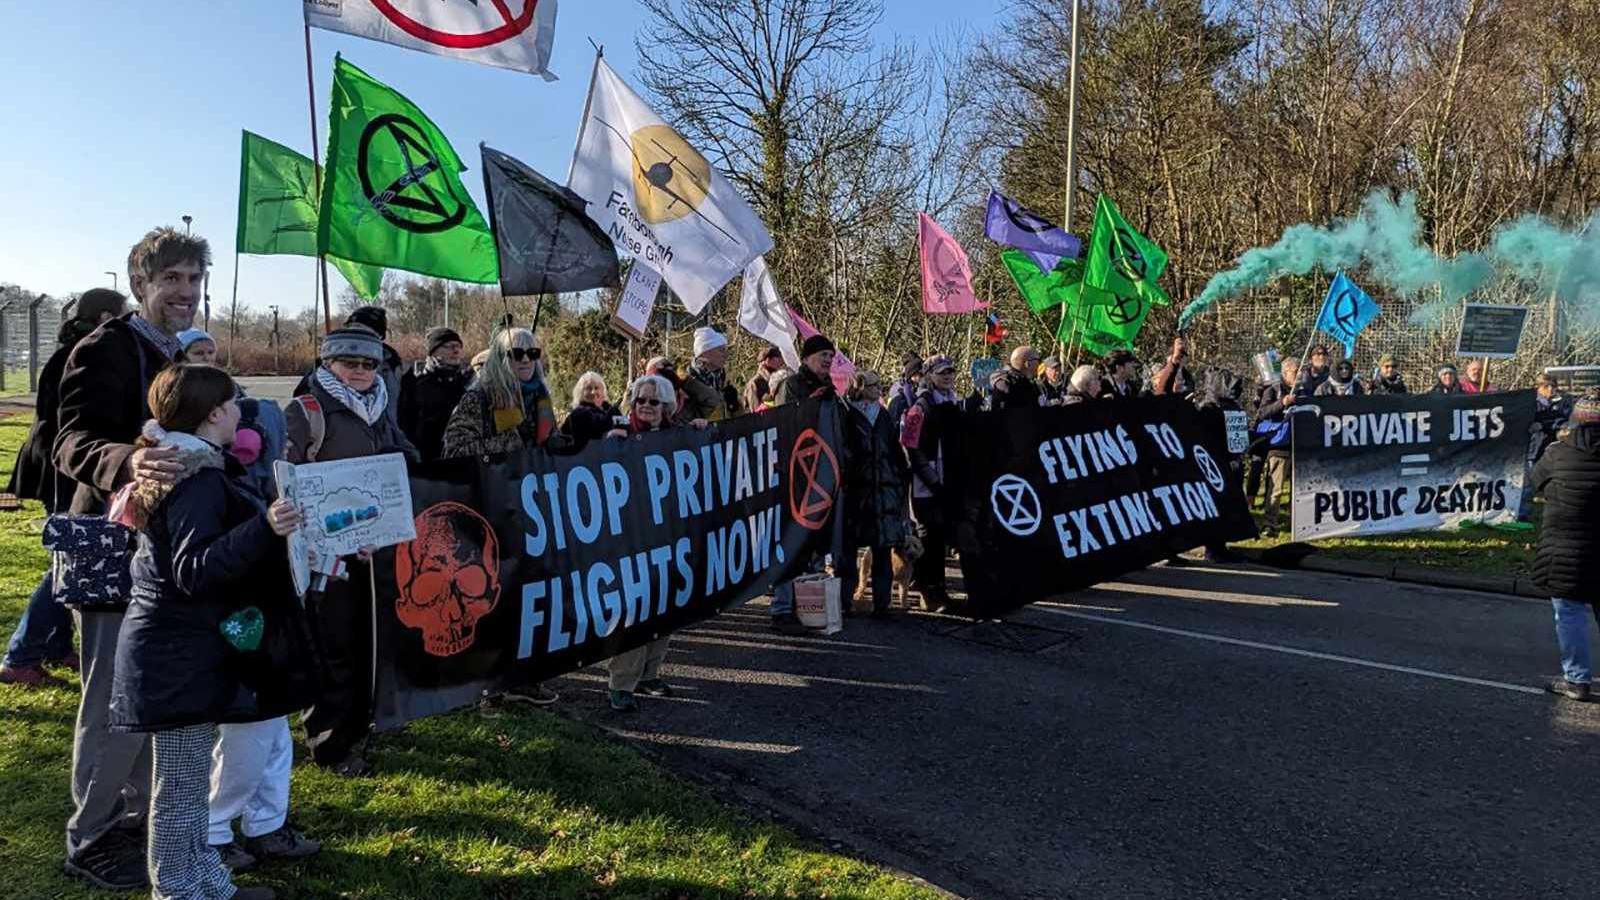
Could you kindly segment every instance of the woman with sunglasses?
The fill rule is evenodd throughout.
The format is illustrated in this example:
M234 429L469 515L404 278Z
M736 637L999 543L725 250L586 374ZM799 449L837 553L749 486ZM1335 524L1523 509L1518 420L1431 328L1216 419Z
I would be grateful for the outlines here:
M292 463L325 462L398 452L414 463L421 458L387 409L393 401L380 371L385 355L382 339L369 327L348 324L327 333L319 351L320 364L308 378L308 393L294 398L285 411L287 434L286 458ZM366 586L368 577L365 561L348 560L349 578L330 580L325 591L313 595L312 622L323 657L325 688L316 705L306 713L304 723L313 761L339 774L354 776L367 774L371 768L360 752L370 724L371 603Z
M556 418L551 393L546 383L542 350L534 334L527 329L509 328L498 332L491 340L485 365L454 410L444 433L442 458L512 453L527 447L545 447L555 438L565 441L556 431Z

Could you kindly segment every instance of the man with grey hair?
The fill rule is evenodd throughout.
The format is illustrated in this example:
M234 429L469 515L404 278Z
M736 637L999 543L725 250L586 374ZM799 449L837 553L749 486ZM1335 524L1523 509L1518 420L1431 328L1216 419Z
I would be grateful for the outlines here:
M1101 388L1101 376L1095 366L1086 364L1076 367L1071 378L1062 405L1073 405L1090 401L1097 397Z
M1034 380L1034 374L1040 362L1040 356L1037 350L1026 344L1016 348L1010 356L1008 365L995 372L990 378L991 394L991 409L995 411L1018 408L1037 408L1040 404L1040 391Z
M131 249L128 260L129 287L139 305L136 311L108 321L77 344L67 359L60 386L59 427L53 451L57 468L78 483L70 506L73 513L102 513L111 493L134 479L171 483L182 469L177 449L134 446L148 413L146 395L153 378L175 358L180 345L175 335L191 327L203 292L204 273L211 260L208 242L163 226L148 233ZM128 891L146 887L144 836L126 825L146 817L152 781L149 735L111 732L107 724L116 645L125 610L99 608L75 610L81 641L82 694L74 734L71 791L74 810L67 823L65 872L105 889Z

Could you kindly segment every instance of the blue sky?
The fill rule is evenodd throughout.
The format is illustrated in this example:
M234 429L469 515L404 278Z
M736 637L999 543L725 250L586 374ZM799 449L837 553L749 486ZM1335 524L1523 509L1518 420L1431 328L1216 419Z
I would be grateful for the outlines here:
M0 195L0 280L57 295L111 283L106 270L124 271L127 249L150 227L193 215L193 229L211 240L215 259L210 292L214 308L227 306L233 275L240 131L245 128L307 153L310 145L300 0L87 0L72 4L29 2L0 3L0 34L6 35L5 79L0 84L0 119L6 126L0 145L0 169L10 176ZM517 156L558 181L566 176L594 54L587 38L605 45L609 62L634 81L634 34L643 13L632 0L561 0L552 66L558 82L322 31L312 31L320 139L326 141L327 95L335 51L408 96L435 120L475 171L479 140ZM1004 0L887 0L879 39L924 42L962 29L989 31ZM298 257L245 257L240 262L239 303L260 308L277 303L287 312L308 306L314 298L314 262ZM481 184L474 170L465 181L481 205Z

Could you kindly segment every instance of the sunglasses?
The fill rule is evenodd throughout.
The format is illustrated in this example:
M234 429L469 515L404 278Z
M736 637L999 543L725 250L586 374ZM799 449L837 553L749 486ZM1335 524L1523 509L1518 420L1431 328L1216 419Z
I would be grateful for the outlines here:
M374 360L363 358L338 358L333 361L349 368L367 371L375 371L378 367L379 363Z
M656 398L636 398L634 402L637 405L652 407L660 406L662 401Z
M536 362L540 360L542 353L542 348L528 348L512 347L508 352L511 360L519 362L524 361Z

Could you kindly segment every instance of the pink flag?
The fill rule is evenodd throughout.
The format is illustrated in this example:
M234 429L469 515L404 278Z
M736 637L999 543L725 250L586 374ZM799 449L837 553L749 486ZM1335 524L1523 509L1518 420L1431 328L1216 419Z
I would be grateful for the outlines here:
M836 350L830 371L831 378L838 392L842 395L847 391L855 371L854 363L842 352ZM787 308L802 342L812 336L819 334L818 330L791 308Z
M987 308L987 304L981 302L976 298L972 287L970 263L962 247L927 214L919 212L919 244L921 259L924 312L931 314L961 314Z

